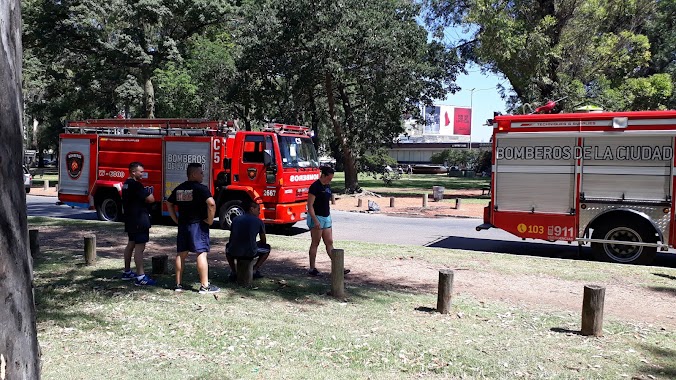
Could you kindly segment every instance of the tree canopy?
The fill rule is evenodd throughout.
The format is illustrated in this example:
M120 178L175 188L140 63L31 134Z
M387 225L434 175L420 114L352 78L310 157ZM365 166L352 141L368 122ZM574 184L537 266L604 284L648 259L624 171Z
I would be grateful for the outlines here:
M440 35L446 27L457 27L467 31L467 37L449 43L461 51L463 58L479 65L483 70L503 75L510 83L511 91L505 90L504 94L512 111L529 112L538 105L550 100L562 99L561 106L568 111L581 104L596 104L608 110L640 110L674 108L674 79L675 50L673 21L676 4L673 0L660 1L650 0L521 0L511 1L484 0L426 0L428 24Z

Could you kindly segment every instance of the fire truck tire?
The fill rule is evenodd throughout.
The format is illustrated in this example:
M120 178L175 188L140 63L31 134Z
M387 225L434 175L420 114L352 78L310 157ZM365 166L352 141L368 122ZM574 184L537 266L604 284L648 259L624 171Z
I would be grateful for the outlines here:
M122 204L121 199L116 195L110 194L106 194L98 198L96 203L96 207L97 215L98 219L102 221L108 221L117 222L122 220Z
M598 226L594 231L592 235L592 239L618 240L655 243L657 240L653 226L646 220L639 218L630 218L624 220L621 225L609 220L605 221ZM634 246L620 244L604 243L591 243L593 256L596 260L620 263L643 265L648 265L653 261L656 255L657 251L656 247Z
M222 229L230 229L232 224L232 220L237 216L244 214L244 211L242 207L242 202L239 200L235 200L224 203L220 208L219 213L219 222Z

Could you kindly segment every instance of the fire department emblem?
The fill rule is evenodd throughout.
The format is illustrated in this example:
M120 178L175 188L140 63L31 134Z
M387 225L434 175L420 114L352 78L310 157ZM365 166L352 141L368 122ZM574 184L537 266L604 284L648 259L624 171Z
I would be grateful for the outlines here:
M247 170L248 178L252 180L256 178L257 173L257 169L255 168L248 168Z
M76 181L80 176L82 172L84 163L84 155L79 152L70 152L66 154L66 164L67 172L70 178Z

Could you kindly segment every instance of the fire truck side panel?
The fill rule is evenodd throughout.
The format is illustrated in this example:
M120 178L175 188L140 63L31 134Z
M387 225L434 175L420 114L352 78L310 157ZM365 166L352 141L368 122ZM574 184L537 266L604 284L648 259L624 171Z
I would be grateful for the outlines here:
M666 201L671 196L671 165L673 157L673 138L661 136L636 136L629 139L625 136L606 136L602 137L586 137L583 142L584 148L583 152L582 187L581 191L587 199L659 201Z
M574 200L575 186L575 160L572 155L563 153L561 146L575 146L575 139L570 137L552 138L522 137L512 139L510 135L498 135L496 142L496 163L494 168L495 200L493 206L499 211L522 211L538 213L554 213L569 214L575 206Z
M148 186L152 187L153 194L160 194L162 187L162 152L161 148L162 144L161 139L157 138L127 137L112 137L102 136L99 140L99 152L97 176L97 185L112 181L121 183L125 181L129 174L128 167L131 162L137 161L143 164L144 168L144 176L142 180L144 186Z
M59 171L59 200L71 206L89 208L90 204L90 194L92 187L93 177L95 179L97 139L97 135L84 135L70 136L62 135L60 144Z
M508 232L520 237L554 241L555 240L573 241L577 238L576 223L576 217L572 215L517 212L512 212L506 211L493 213L493 224Z
M173 189L179 185L187 179L187 167L189 163L196 162L202 164L204 172L203 184L208 187L213 195L212 170L212 137L166 137L164 143L164 175L163 182L164 186L163 199L165 200L170 196Z

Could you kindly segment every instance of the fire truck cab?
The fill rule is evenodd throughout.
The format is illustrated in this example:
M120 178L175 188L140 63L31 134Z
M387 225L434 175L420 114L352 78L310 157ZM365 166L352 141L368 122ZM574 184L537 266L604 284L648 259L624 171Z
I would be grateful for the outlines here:
M100 220L119 221L122 217L121 188L128 175L128 165L134 161L142 162L145 170L143 184L155 194L156 203L152 206L156 214L167 214L165 202L174 188L187 179L186 172L187 164L195 162L202 164L204 171L203 183L211 190L217 205L217 215L222 228L230 228L233 218L244 213L240 203L247 198L261 203L261 217L265 223L290 226L306 217L306 201L310 184L319 177L319 159L306 127L274 124L262 131L234 131L231 124L215 121L180 119L101 119L69 122L64 133L60 135L60 143L59 200L67 205L95 209Z
M516 115L496 116L493 122L493 165L491 177L491 201L484 211L484 222L477 230L497 227L520 237L555 241L560 240L582 244L590 243L596 259L621 263L648 264L653 260L658 249L665 251L676 243L674 199L676 195L675 149L676 129L676 111L647 111L643 112L613 112L534 115Z

